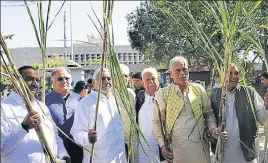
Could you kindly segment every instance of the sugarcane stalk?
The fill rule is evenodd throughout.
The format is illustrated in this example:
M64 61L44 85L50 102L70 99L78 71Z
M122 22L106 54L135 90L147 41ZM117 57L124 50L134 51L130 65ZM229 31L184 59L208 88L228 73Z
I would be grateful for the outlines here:
M113 1L111 0L111 1L108 5L111 6L107 11L107 15L110 15L105 18L104 19L107 23L106 22L107 26L104 27L104 31L107 32L107 37L109 40L108 39L109 48L106 49L109 49L110 59L109 59L112 76L113 84L114 82L114 75L116 75L118 76L120 85L124 85L124 84L121 74L122 73L118 73L114 74L114 71L119 72L120 72L120 68L119 65L118 60L116 57L113 47L114 40L111 40L108 26L112 21L111 16L112 15ZM124 106L125 106L124 109L126 110L131 122L132 123L134 128L138 131L139 134L135 133L137 132L134 132L137 137L137 139L139 142L140 144L139 137L139 136L140 135L150 149L150 151L152 151L156 159L159 163L159 159L156 156L146 139L139 128L134 118L133 119L133 114L132 109L129 109L129 105L125 103L128 101L129 103L130 99L130 98L127 92L127 89L124 88L127 88L123 86L123 87L122 91L121 89L118 90L120 94L122 94L123 95L119 97L122 101ZM104 9L106 12L107 7L107 2L106 0L104 4ZM145 152L142 146L142 149L143 151L150 161L152 161ZM96 25L90 16L88 15L95 27L96 27ZM97 29L99 33L101 32ZM123 96L124 100L123 101L122 98ZM102 39L104 40L103 36ZM113 37L113 32L112 35Z
M103 47L102 56L101 65L101 69L99 77L99 84L97 100L95 115L94 120L94 125L93 127L95 131L97 127L97 121L99 106L100 97L101 93L102 81L102 74L104 65L106 68L107 64L105 64L107 60L107 31L106 12L105 14L106 9L106 5L107 1L103 1L103 8L104 30ZM90 159L90 163L94 162L93 161L94 149L95 143L92 143L91 150Z
M13 85L16 89L15 89L21 97L24 97L22 98L24 101L24 103L28 103L29 102L29 98L28 100L23 92L23 89L18 89L20 87L20 83L21 82L15 83L19 80L13 77L12 80L11 79ZM50 158L54 158L53 156L49 154L48 149L46 147L45 142L41 136L40 138L40 133L39 135L37 130L37 134L43 148L42 148L46 159L48 163L53 162ZM28 112L31 112L31 108L28 106L32 106L27 104L25 105L26 107ZM12 75L10 71L8 70L7 70L10 75L8 76L11 76ZM5 61L4 62L3 60L4 64L6 64ZM34 128L37 129L39 128Z
M13 61L10 55L5 42L3 38L1 32L0 35L0 43L3 50L6 55L8 62L14 72L14 76L12 73L7 67L8 64L6 63L1 50L1 57L7 72L8 72L10 77L12 77L12 83L18 92L17 92L22 98L29 113L33 110L30 99L33 99L33 96L30 91L25 88L27 86L24 80L22 80L22 78L20 74L19 74ZM44 135L44 133L41 124L39 124L36 128L35 126L35 130L38 136L40 142L42 146L46 159L48 163L53 162L51 163L56 163L56 159L54 157L52 152Z
M120 98L128 115L132 125L137 132L134 132L134 133L137 138L139 144L141 144L142 151L143 151L147 158L151 161L152 161L150 157L149 158L143 147L140 140L139 136L141 136L141 137L154 155L154 156L158 162L160 162L155 153L141 131L136 121L133 117L133 112L129 104L130 99L129 94L125 86L122 85L126 85L125 84L123 80L120 67L117 59L115 53L114 48L112 48L113 42L114 42L109 36L110 56L110 60L112 72L112 78L113 80L113 76L117 76L119 80L119 85L121 85L124 87L120 87L123 89L118 89L119 93L123 95L121 96L120 97ZM108 29L108 36L110 35ZM114 72L120 72L115 74L114 73ZM113 30L112 32L112 37L113 35Z

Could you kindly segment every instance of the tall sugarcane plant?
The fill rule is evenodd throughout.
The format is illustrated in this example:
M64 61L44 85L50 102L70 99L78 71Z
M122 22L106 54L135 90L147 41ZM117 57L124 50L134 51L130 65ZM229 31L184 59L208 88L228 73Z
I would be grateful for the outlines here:
M43 6L43 2L39 0L36 2L38 13L38 27L35 21L32 13L30 9L26 0L24 0L24 3L26 7L28 15L29 15L35 34L41 53L42 65L43 73L42 88L42 94L41 98L43 103L45 103L45 99L46 77L46 53L47 41L47 37L48 31L54 22L57 16L60 12L63 6L64 6L65 0L63 2L59 10L50 24L49 21L49 17L51 6L51 0L48 1L47 10L47 12L44 18Z
M108 31L104 30L103 42L102 53L101 64L101 68L99 80L99 88L97 99L96 109L95 114L94 121L94 125L93 127L95 131L97 127L97 121L99 106L101 91L100 92L102 85L102 77L103 68L106 67L107 67L107 59L108 43L108 39L107 32ZM103 17L104 29L106 29L109 24L110 19L111 21L112 11L111 13L113 6L113 1L109 1L111 0L107 1L103 1ZM91 147L90 162L91 163L93 163L94 148L95 144L94 142Z
M128 117L131 123L129 137L129 143L128 141L129 149L129 156L132 156L131 160L134 160L133 155L134 157L133 150L133 136L135 136L143 151L150 161L152 161L145 151L141 143L140 136L149 148L152 153L153 153L155 158L159 161L154 152L150 146L148 142L139 128L136 122L133 111L129 94L126 86L124 82L123 75L120 68L118 60L114 48L114 37L112 22L112 15L114 3L113 0L104 0L103 3L103 25L102 25L95 12L93 8L91 7L98 22L104 32L103 38L102 35L98 28L98 27L89 14L88 15L91 20L101 36L103 40L102 56L101 63L101 67L107 67L110 69L111 73L113 87L112 87L114 94L115 92L116 79L117 81L118 79L120 87L116 89L120 95L120 99L116 99L117 107L120 107L117 102L120 100L123 104L123 109L125 109ZM96 126L98 107L98 103L97 103L95 115L95 123L94 127L96 130ZM92 146L91 152L90 163L93 159L92 155L94 154L94 143ZM99 103L99 94L98 96L98 101ZM119 111L119 112L122 117L120 110ZM101 81L100 82L101 85Z
M204 50L207 54L214 62L214 66L218 73L220 77L220 84L222 88L219 116L219 126L222 132L223 130L224 132L226 119L225 114L225 98L227 91L227 85L229 81L229 74L230 66L232 62L236 61L237 64L241 64L244 60L237 57L236 49L239 49L240 45L244 42L250 42L250 45L248 49L244 49L244 51L254 50L258 52L260 55L264 55L264 52L258 40L254 35L255 29L262 27L267 27L267 25L254 25L247 27L250 23L251 17L256 9L258 8L262 1L255 1L251 3L247 3L242 1L236 1L235 4L234 10L230 9L226 1L199 1L200 4L202 4L215 20L217 26L217 30L210 36L205 33L200 25L191 13L190 10L180 5L180 3L154 1L153 3L154 9L159 10L173 18L173 19L177 24L179 26L187 32L188 32L193 39L197 37L202 41L197 41L196 44L198 44L200 48ZM215 158L218 162L222 163L224 144L219 137L217 145ZM222 44L222 50L219 51L217 47L213 43L211 38L216 35L220 35ZM195 34L190 33L189 30L182 26L179 22L177 16L179 16L179 19L183 19L191 29ZM252 106L251 108L256 122L256 118L255 113ZM176 17L174 12L179 12L177 11L183 12L183 15L176 13ZM244 85L247 85L245 79L244 81ZM250 101L251 107L253 103L250 99ZM166 5L168 6L168 8L162 7ZM249 97L249 93L247 89L247 94ZM265 63L267 67L267 60ZM168 9L171 8L172 12Z
M28 87L20 74L17 69L12 59L1 33L0 34L1 56L1 64L3 65L5 72L7 72L11 80L13 86L16 91L20 96L23 100L27 109L28 113L29 112L33 111L33 108L31 102L32 101L36 100L34 96L28 88ZM47 163L56 163L56 157L50 148L47 140L45 137L43 129L41 125L39 124L35 129L42 147Z

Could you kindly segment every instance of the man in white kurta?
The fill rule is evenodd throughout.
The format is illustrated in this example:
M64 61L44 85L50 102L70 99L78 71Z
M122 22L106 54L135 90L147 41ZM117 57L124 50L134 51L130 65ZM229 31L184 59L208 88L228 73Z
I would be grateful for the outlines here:
M46 159L43 150L42 146L38 138L36 131L31 127L27 129L22 124L25 118L28 113L27 109L20 96L15 92L13 92L1 102L1 131L2 137L1 137L3 144L1 144L1 158L4 163L46 163ZM54 124L49 111L47 107L43 104L37 100L33 100L32 105L35 111L37 111L40 118L41 125L44 131L45 137L47 140L50 148L55 158L59 158L60 159L68 157L67 151L65 149L61 138L59 138L57 130ZM22 75L26 83L29 87L32 92L36 93L38 86L37 80L38 76L37 75L32 67L27 67L22 70Z
M71 130L74 140L89 150L91 149L93 142L95 142L94 150L94 154L93 163L126 163L124 140L123 125L119 114L117 109L115 100L110 91L111 89L111 77L110 73L108 69L104 68L101 76L100 73L100 69L96 70L93 76L94 89L83 99L79 103L75 114L73 126ZM94 129L94 123L96 108L98 92L99 82L98 82L100 76L102 79L102 83L101 92L97 117L97 122L96 131L92 129ZM90 160L90 153L84 149L83 163L88 163Z
M233 163L231 162L240 163L246 163L242 150L241 145L241 143L238 138L240 137L238 121L235 106L235 90L232 91L228 92L227 91L226 102L226 129L225 129L228 133L228 138L224 146L224 163ZM256 112L255 112L258 123L262 124L263 125L268 116L268 111L264 108L263 101L259 94L257 92L255 93L254 94L254 99L253 103L256 109ZM257 158L253 160L249 163L257 163L258 159Z
M149 163L152 161L153 163L157 163L160 158L159 155L159 146L157 141L154 135L153 122L153 116L154 98L154 94L157 90L159 85L158 80L158 74L156 69L154 68L145 68L142 72L142 76L143 86L145 90L146 91L142 90L137 94L138 101L137 99L137 103L139 103L136 107L138 115L138 123L139 127L143 134L153 151L151 151L147 144L144 141L141 136L141 134L139 139L141 142L138 146L137 159L137 163ZM146 152L147 156L145 154ZM142 107L137 107L140 106Z
M246 157L250 157L248 155L244 155L242 147L247 146L244 145L242 137L248 137L250 136L241 134L242 129L239 123L239 113L241 111L236 108L238 101L243 105L244 100L235 99L238 97L237 93L242 92L242 86L238 85L239 79L239 72L238 67L232 64L230 69L230 73L229 82L227 86L227 91L225 104L226 108L226 123L225 130L228 134L227 140L224 144L223 163L258 163L258 157L252 158L251 161L246 161ZM268 117L268 110L265 109L264 102L260 96L256 91L251 88L250 96L255 109L255 113L256 119L259 124L263 125ZM214 104L216 100L220 94L216 96L214 89L213 89L211 94L212 98L212 105L215 111L216 105ZM248 121L249 113L245 114L244 110L243 116L240 120L242 119L249 125ZM257 134L252 142L256 148L256 151L258 148L258 139ZM256 152L248 147L248 150L254 153ZM246 133L249 133L253 131L247 130ZM247 98L245 101L250 101ZM251 109L250 107L246 109ZM247 88L250 90L250 87Z

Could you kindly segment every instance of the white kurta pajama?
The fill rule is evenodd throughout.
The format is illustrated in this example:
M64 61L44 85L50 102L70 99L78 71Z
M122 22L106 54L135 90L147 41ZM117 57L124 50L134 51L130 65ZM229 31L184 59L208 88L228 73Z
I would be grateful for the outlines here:
M102 94L101 95L98 112L97 129L96 128L98 137L94 147L94 153L95 155L93 159L93 163L126 163L125 149L124 142L123 126L116 105L113 95L108 98ZM88 138L88 131L93 128L96 108L97 98L98 92L93 90L86 97L79 101L77 109L75 113L74 121L73 126L71 130L74 140L86 148L90 151L92 146ZM83 163L88 163L90 160L90 153L84 149Z
M159 148L158 143L154 135L153 124L153 96L148 95L145 91L145 99L144 103L141 108L139 112L139 123L139 127L146 139L150 145L154 152L154 155L147 145L143 140L141 136L140 135L140 140L142 144L142 147L141 146L139 143L138 148L138 163L150 163L150 161L147 157L148 156L151 160L153 163L157 163L156 156L159 160ZM142 148L143 146L144 151L143 152ZM145 150L147 156L144 153Z
M225 129L228 133L228 137L227 141L224 145L224 152L223 163L247 163L247 162L244 157L243 154L240 141L239 140L240 136L238 122L235 106L235 90L227 93L226 100L226 129ZM256 112L255 112L258 123L263 124L267 118L268 114L268 112L264 107L262 98L255 91L254 96L254 101L253 101L255 106ZM253 160L249 163L257 163L258 159L257 158ZM259 145L257 141L257 146Z
M42 146L34 129L29 130L29 133L22 128L21 124L24 118L28 113L27 109L24 104L20 96L17 93L13 92L1 102L1 134L3 134L3 143L1 149L1 158L4 163L46 163L45 156L43 152ZM54 124L49 111L45 105L40 102L38 102L42 108L42 110L38 107L37 101L31 103L36 112L37 110L40 117L45 136L48 142L50 148L55 157L61 158L68 155L65 149L61 138L59 138L57 130Z

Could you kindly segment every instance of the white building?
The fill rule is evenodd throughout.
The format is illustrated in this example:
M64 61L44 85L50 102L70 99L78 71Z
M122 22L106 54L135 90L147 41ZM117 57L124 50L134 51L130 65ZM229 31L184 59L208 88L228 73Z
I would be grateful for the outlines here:
M90 65L89 60L101 59L102 54L100 50L102 47L101 39L95 38L92 36L88 36L88 40L91 44L84 43L80 44L73 44L73 57L75 62L71 64L76 66L69 67L71 71L74 83L80 80L84 80L85 81L93 76L94 70L98 67L95 65ZM133 49L130 45L119 45L114 47L116 55L120 63L125 64L129 66L131 72L136 72L141 71L145 68L149 66L149 65L144 64L144 55L138 51ZM41 53L39 47L18 47L20 48L9 49L13 59L17 67L20 67L26 64L32 66L36 63L42 64ZM46 57L51 58L54 54L58 54L60 56L64 56L64 51L65 51L64 47L47 47ZM66 58L72 60L71 51L71 46L66 48L67 53Z
M35 63L40 63L42 62L41 57L41 53L39 47L20 47L18 48L10 49L11 54L17 67L23 66L26 62L27 65L32 65ZM90 44L82 43L84 44L74 44L73 49L74 61L84 67L90 66L89 61L87 60L94 59L100 59L102 55L101 51L100 50L97 46ZM115 51L120 63L127 64L127 65L136 64L143 64L144 59L144 55L136 50L132 49L133 48L129 45L118 45L120 46L115 46ZM47 50L47 57L51 57L54 54L59 54L59 56L64 56L64 47L48 47ZM67 46L67 56L70 60L71 58L71 48Z

